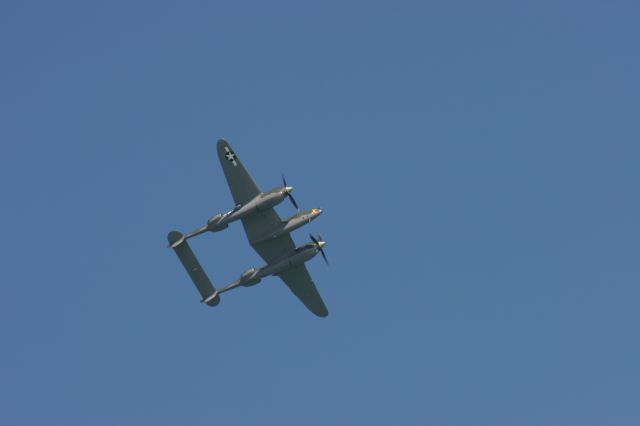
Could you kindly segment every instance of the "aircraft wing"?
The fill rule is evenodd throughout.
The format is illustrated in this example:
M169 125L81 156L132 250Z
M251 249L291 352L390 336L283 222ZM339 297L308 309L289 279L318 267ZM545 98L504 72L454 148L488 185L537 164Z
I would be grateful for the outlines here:
M251 243L258 239L282 221L275 209L271 208L267 210L249 215L241 220L250 244L267 263L271 262L295 249L295 244L289 235L285 235L279 238L258 245ZM217 144L217 152L225 176L233 198L236 204L243 204L249 201L262 192L258 187L226 140L220 139Z
M327 317L328 311L307 270L303 264L295 267L278 274L289 288L311 312L320 317Z
M266 263L271 263L295 250L295 244L290 234L285 234L277 238L256 244L251 243L273 226L273 224L279 222L280 218L273 208L254 214L242 219L245 231L251 245ZM301 265L278 274L296 297L312 312L318 316L323 317L328 316L328 311L311 278L305 266Z
M226 179L236 205L240 204L243 205L262 192L258 187L226 140L220 139L217 144L217 153Z
M282 220L274 209L270 209L247 216L241 220L250 244L263 259L266 263L270 263L282 257L295 250L295 244L290 235L286 234L274 239L257 244L253 243L278 224ZM243 204L251 200L261 192L236 155L229 144L223 139L219 139L217 146L218 156L235 203ZM279 275L292 292L316 315L323 317L328 316L328 311L313 282L305 266L301 265L285 271Z
M276 211L272 208L265 211L251 215L242 219L242 223L249 241L254 250L263 258L266 263L271 263L294 251L295 244L290 234L285 234L279 237L256 244L252 243L265 233L281 220ZM317 316L324 317L328 316L328 311L311 278L305 266L301 265L278 274L296 297L312 312Z

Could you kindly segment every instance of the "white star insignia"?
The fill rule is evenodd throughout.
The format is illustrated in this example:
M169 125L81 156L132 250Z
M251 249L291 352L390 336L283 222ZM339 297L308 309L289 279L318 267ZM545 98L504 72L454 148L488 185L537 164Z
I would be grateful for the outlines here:
M232 151L230 150L228 146L225 146L224 148L226 152L225 156L228 161L232 162L232 163L234 167L237 166L236 158L236 154Z

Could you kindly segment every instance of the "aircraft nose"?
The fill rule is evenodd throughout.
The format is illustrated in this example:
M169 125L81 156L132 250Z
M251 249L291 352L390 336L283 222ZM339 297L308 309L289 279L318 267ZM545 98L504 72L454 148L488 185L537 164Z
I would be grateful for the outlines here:
M318 244L321 249L325 244L325 242L323 241L318 241Z
M293 191L293 187L287 186L284 189L284 191L287 193L291 193Z
M320 208L315 208L313 213L316 215L318 215L322 214L323 210Z

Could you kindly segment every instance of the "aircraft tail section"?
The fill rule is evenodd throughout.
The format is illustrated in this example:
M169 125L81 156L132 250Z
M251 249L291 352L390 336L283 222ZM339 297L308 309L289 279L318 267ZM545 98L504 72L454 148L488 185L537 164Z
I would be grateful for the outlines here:
M179 242L184 236L178 231L171 231L168 235L168 241L177 255L185 269L191 278L202 298L201 302L205 303L209 306L215 306L220 302L220 298L211 282L185 239Z

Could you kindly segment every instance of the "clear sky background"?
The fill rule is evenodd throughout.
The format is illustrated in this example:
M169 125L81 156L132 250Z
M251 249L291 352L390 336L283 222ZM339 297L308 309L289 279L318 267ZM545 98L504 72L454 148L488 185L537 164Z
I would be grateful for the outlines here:
M640 54L640 6L632 0L589 1L285 2L0 2L0 215L2 222L0 309L0 425L410 424L416 425L640 425L640 223ZM225 295L217 308L206 308L165 239L169 229L191 230L233 204L215 153L215 141L226 136L263 190L278 186L284 172L302 208L323 207L325 214L293 236L302 245L311 231L324 234L330 268L317 258L307 264L331 313L325 320L311 315L276 277ZM246 241L240 224L199 238L191 244L214 283L220 287L261 262ZM283 216L294 212L287 202L277 208Z

